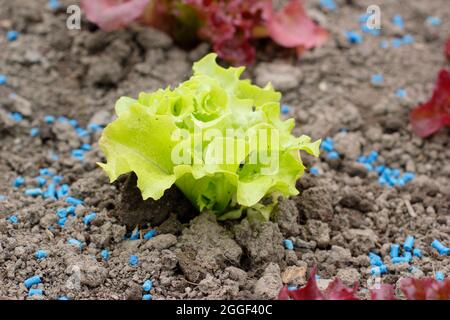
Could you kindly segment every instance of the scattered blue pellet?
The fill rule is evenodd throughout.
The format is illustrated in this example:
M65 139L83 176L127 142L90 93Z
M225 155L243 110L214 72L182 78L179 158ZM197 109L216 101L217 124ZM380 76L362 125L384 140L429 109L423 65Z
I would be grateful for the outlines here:
M428 25L437 26L441 24L442 22L442 20L438 17L433 16L429 16L428 18L427 16L426 22Z
M339 157L339 153L335 151L331 151L333 152L329 152L327 156L328 159L338 159Z
M70 300L71 299L66 296L60 296L60 298L59 296L57 300L66 301Z
M445 247L443 244L436 239L432 242L431 246L435 249L437 250L440 255L446 255L450 253L450 248Z
M285 104L284 103L281 107L281 112L284 114L288 114L289 112L289 106Z
M328 152L330 152L334 150L334 142L331 138L327 137L322 141L320 146L321 148L322 149Z
M8 41L12 42L17 40L19 36L19 32L18 32L14 30L11 30L7 32L6 37Z
M30 129L30 135L31 137L35 137L39 135L39 128L35 127L34 127Z
M414 43L414 37L412 35L408 34L407 34L402 37L402 41L404 45L408 45Z
M66 208L67 214L70 215L75 216L76 206L70 206Z
M403 38L395 38L391 40L391 44L393 48L397 48L402 46L403 44Z
M371 76L371 83L375 85L379 85L383 83L384 81L384 76L381 74L375 74Z
M144 296L143 294L142 300L152 300L152 295L150 294L145 294Z
M83 247L82 242L76 239L70 239L66 242L70 245L78 246L81 250Z
M378 266L372 266L370 270L371 275L375 276L387 273L387 266L383 264L384 265Z
M75 149L74 151L73 149L71 153L72 157L73 157L79 160L84 160L84 157L85 151L81 149Z
M30 189L26 189L25 191L25 195L33 197L37 197L42 195L43 192L42 191L40 188L34 188Z
M57 224L63 228L64 228L65 224L67 221L67 217L66 217L59 219L57 222Z
M94 124L90 124L88 127L89 130L93 132L101 131L103 128L103 126L93 123Z
M29 278L24 281L24 284L27 289L31 288L33 285L37 285L37 284L41 283L41 277L37 275L36 275Z
M145 280L143 285L142 287L145 292L149 292L152 288L153 287L153 283L152 280Z
M21 122L23 119L23 115L21 113L17 112L12 112L11 114L10 112L10 117L13 121L17 122Z
M79 127L75 129L76 133L79 137L84 137L89 135L89 132L86 130L82 128Z
M391 258L394 258L399 257L400 245L396 244L391 244L391 248L390 253Z
M18 219L16 215L14 215L10 216L7 220L9 222L15 224L18 222Z
M6 85L8 80L7 76L3 74L0 74L0 85Z
M58 199L60 199L68 195L69 193L70 188L69 185L65 184L64 184L60 186L57 191L57 195Z
M334 0L320 0L320 3L321 7L327 10L331 11L335 11L337 8L337 6Z
M320 173L318 168L317 167L313 167L310 169L310 173L314 175L318 175Z
M86 143L82 144L80 148L85 151L89 151L92 150L92 146L89 144Z
M39 251L36 251L34 255L36 259L40 260L46 258L48 255L46 251L42 250L37 250Z
M78 205L82 205L83 203L84 202L80 199L73 197L67 197L65 201L66 201L66 203L77 206Z
M105 250L102 250L100 254L102 258L104 261L108 261L110 257L110 253L107 249L103 249Z
M138 263L139 259L136 255L132 255L130 256L128 261L131 266L136 266Z
M395 91L395 96L400 98L404 98L407 97L407 93L405 89L400 88Z
M25 179L21 176L19 176L14 180L13 185L15 188L21 187L25 182Z
M144 234L143 238L147 240L153 238L157 233L156 229L151 229L153 230L150 230Z
M403 29L405 25L404 22L404 21L401 15L398 14L394 16L392 20L393 24L397 26L402 29Z
M48 7L52 10L57 10L60 6L59 0L48 0Z
M422 253L420 249L419 248L415 248L413 251L413 255L416 257L420 258L422 257Z
M68 122L71 126L75 128L78 127L78 121L74 119L70 119Z
M412 256L411 252L404 252L403 256L401 257L407 260L409 262L411 262L412 258Z
M57 211L57 214L59 218L63 218L67 217L68 214L67 209L63 208L59 208Z
M40 176L39 176L35 178L35 180L37 183L39 187L40 187L44 186L47 182L47 181L44 177Z
M84 224L88 225L89 224L95 219L96 215L96 213L95 212L91 212L83 218L83 220Z
M36 295L40 295L41 297L43 294L43 290L41 289L37 289L33 288L29 290L28 296L31 297Z
M283 242L283 246L284 244L285 249L289 250L293 250L294 248L294 246L292 240L288 239L284 239Z
M383 264L383 262L380 256L372 252L370 252L369 255L370 260L370 264L373 266L382 266Z
M298 289L298 286L293 284L290 285L289 284L287 289L290 291L294 291Z
M52 177L52 180L56 183L58 184L62 182L63 178L62 176L56 175Z
M363 42L363 36L357 32L355 31L348 31L344 33L346 34L345 35L347 40L350 44L359 44Z
M412 250L414 246L414 237L412 236L407 236L403 245L404 250L408 251L408 252L412 251Z
M51 115L46 115L44 118L44 122L48 124L51 124L55 122L55 117Z
M46 199L56 199L56 184L54 183L49 183L46 190L43 194L43 197Z
M443 272L437 271L435 274L435 279L438 281L443 281L445 278L445 276Z

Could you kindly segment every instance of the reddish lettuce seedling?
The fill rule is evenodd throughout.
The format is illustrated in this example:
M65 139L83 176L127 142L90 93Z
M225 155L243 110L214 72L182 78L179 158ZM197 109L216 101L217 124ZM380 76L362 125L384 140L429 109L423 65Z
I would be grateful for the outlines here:
M422 137L426 137L440 130L442 127L450 125L450 70L442 69L439 73L431 99L427 102L416 107L410 114L410 119L413 131L418 135Z

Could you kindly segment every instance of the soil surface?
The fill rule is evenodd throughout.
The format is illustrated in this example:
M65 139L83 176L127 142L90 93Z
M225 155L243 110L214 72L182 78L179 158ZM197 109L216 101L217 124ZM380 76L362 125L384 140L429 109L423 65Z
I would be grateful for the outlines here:
M142 201L136 189L134 176L129 176L112 185L95 163L103 160L97 144L101 131L91 124L105 125L112 120L114 102L122 95L136 97L140 91L151 91L181 82L190 76L191 64L209 51L207 44L189 51L177 48L167 36L157 31L137 26L111 33L104 33L83 21L81 30L66 30L64 8L54 11L46 7L46 1L0 0L0 73L8 76L7 84L0 86L0 297L18 299L142 299L142 283L149 278L154 282L150 293L154 299L274 299L283 284L303 285L311 268L317 264L320 287L337 275L348 284L359 283L362 297L367 297L367 288L376 280L370 276L369 251L381 255L389 270L380 281L395 284L402 277L434 277L437 270L450 275L449 257L440 257L430 245L434 238L450 246L450 150L448 129L424 140L412 135L408 119L409 110L429 98L438 69L446 66L442 50L450 28L450 7L447 0L416 1L404 0L336 1L338 10L326 13L315 1L307 1L310 14L331 32L330 40L322 48L306 53L299 62L293 54L268 45L260 48L257 62L244 73L262 86L270 80L284 95L283 102L289 106L287 117L297 118L296 134L310 134L314 139L331 137L340 156L335 160L323 152L320 159L304 158L306 165L320 170L317 175L306 173L297 184L301 195L281 202L268 223L246 221L218 222L210 213L197 214L179 191L170 189L161 201ZM70 207L64 200L27 196L25 190L40 187L35 178L41 174L51 183L70 186L70 195L84 201L64 222L58 215L58 209ZM374 171L370 172L356 160L374 150L379 153L377 164L415 173L416 177L402 188L381 186ZM380 4L382 16L381 36L364 35L364 43L351 45L347 42L343 31L359 29L359 18L370 4ZM392 264L389 255L390 244L403 242L408 235L415 236L415 247L422 249L422 258L414 257L410 264ZM43 295L29 296L23 280L40 275ZM392 39L412 34L414 42L393 48ZM71 153L84 144L92 145L81 161ZM10 28L21 32L17 41L8 42L4 35ZM391 22L396 13L402 15L406 25L403 30ZM426 23L428 16L438 16L443 22L435 26ZM370 83L373 74L383 74L384 83ZM294 250L284 249L283 239L293 240ZM83 220L92 211L97 216L87 225ZM48 256L39 260L34 256L38 250L44 250ZM11 111L24 115L21 121L12 120ZM12 186L19 175L25 178L22 186ZM157 234L149 239L143 238L147 231L155 229ZM401 87L408 93L404 98L394 94ZM111 256L106 262L101 254L106 248ZM130 255L138 258L136 266L130 265ZM43 168L48 168L53 178L48 176ZM61 1L66 6L75 1ZM381 47L385 40L389 48Z

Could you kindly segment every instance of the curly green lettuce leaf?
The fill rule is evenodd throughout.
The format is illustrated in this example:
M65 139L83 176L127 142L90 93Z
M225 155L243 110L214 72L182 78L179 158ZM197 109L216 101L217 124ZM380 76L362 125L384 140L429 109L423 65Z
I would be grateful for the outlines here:
M270 84L263 88L251 84L249 80L239 80L244 68L222 68L216 62L216 54L209 54L193 66L194 73L191 78L174 89L168 88L151 93L141 93L137 100L122 96L114 106L118 118L106 127L100 140L100 146L106 157L107 162L100 165L114 182L122 174L133 172L138 176L138 185L144 199L159 199L172 185L176 185L200 211L206 209L215 212L224 219L237 219L245 213L253 216L258 214L264 219L268 219L276 200L269 204L261 204L261 199L275 195L287 197L298 194L295 184L305 171L299 152L304 151L318 157L320 141L312 142L308 136L295 137L291 133L295 125L293 119L285 120L280 119L280 93L276 92Z

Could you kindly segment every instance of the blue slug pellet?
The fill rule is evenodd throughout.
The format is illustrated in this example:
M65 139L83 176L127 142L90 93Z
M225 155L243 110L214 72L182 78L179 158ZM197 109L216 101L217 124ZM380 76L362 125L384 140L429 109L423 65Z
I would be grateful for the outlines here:
M25 179L23 177L19 176L14 180L13 185L13 186L17 188L23 185L25 181Z
M391 247L390 254L391 258L395 258L399 256L400 245L396 244L392 244Z
M83 201L79 199L72 197L67 197L66 199L66 203L77 206L78 205L82 205L83 203Z
M285 239L284 241L283 239L283 244L285 248L285 249L289 250L293 250L294 248L293 242L289 239Z
M89 224L95 219L96 215L96 213L95 212L91 212L83 218L83 220L84 224L88 225Z
M422 254L420 249L419 248L415 248L413 251L413 254L414 256L419 258L422 257Z
M38 188L33 188L35 189L29 189L25 190L25 195L33 197L37 197L42 195L42 190Z
M131 255L129 258L129 263L131 266L135 266L137 265L139 260L137 256L135 255Z
M152 280L146 280L143 285L142 287L145 292L149 292L152 288L153 287L153 283Z
M373 266L370 270L371 275L379 275L387 273L387 266L383 264L384 265L378 266Z
M145 294L144 296L143 294L142 300L148 300L146 301L151 300L152 300L152 295L150 294Z
M143 238L147 240L153 238L156 234L157 233L156 229L151 229L153 230L150 230L144 234Z
M437 250L440 255L445 255L450 253L450 248L445 247L445 246L436 239L432 242L431 246L435 249Z
M437 271L435 274L435 279L439 281L443 281L445 278L445 276L443 272Z
M101 251L101 255L103 260L106 261L108 261L110 257L110 254L108 250L105 249Z
M404 250L408 251L412 251L414 244L414 237L412 236L407 236L407 238L406 238L403 246Z
M41 283L41 279L40 276L35 275L35 276L29 278L24 281L24 284L27 289L31 288L34 285Z
M33 288L29 290L28 296L31 297L35 295L39 295L42 296L43 294L43 290L41 289L35 289Z
M47 252L43 250L39 250L34 254L36 255L34 255L36 259L40 260L46 258L47 256Z

